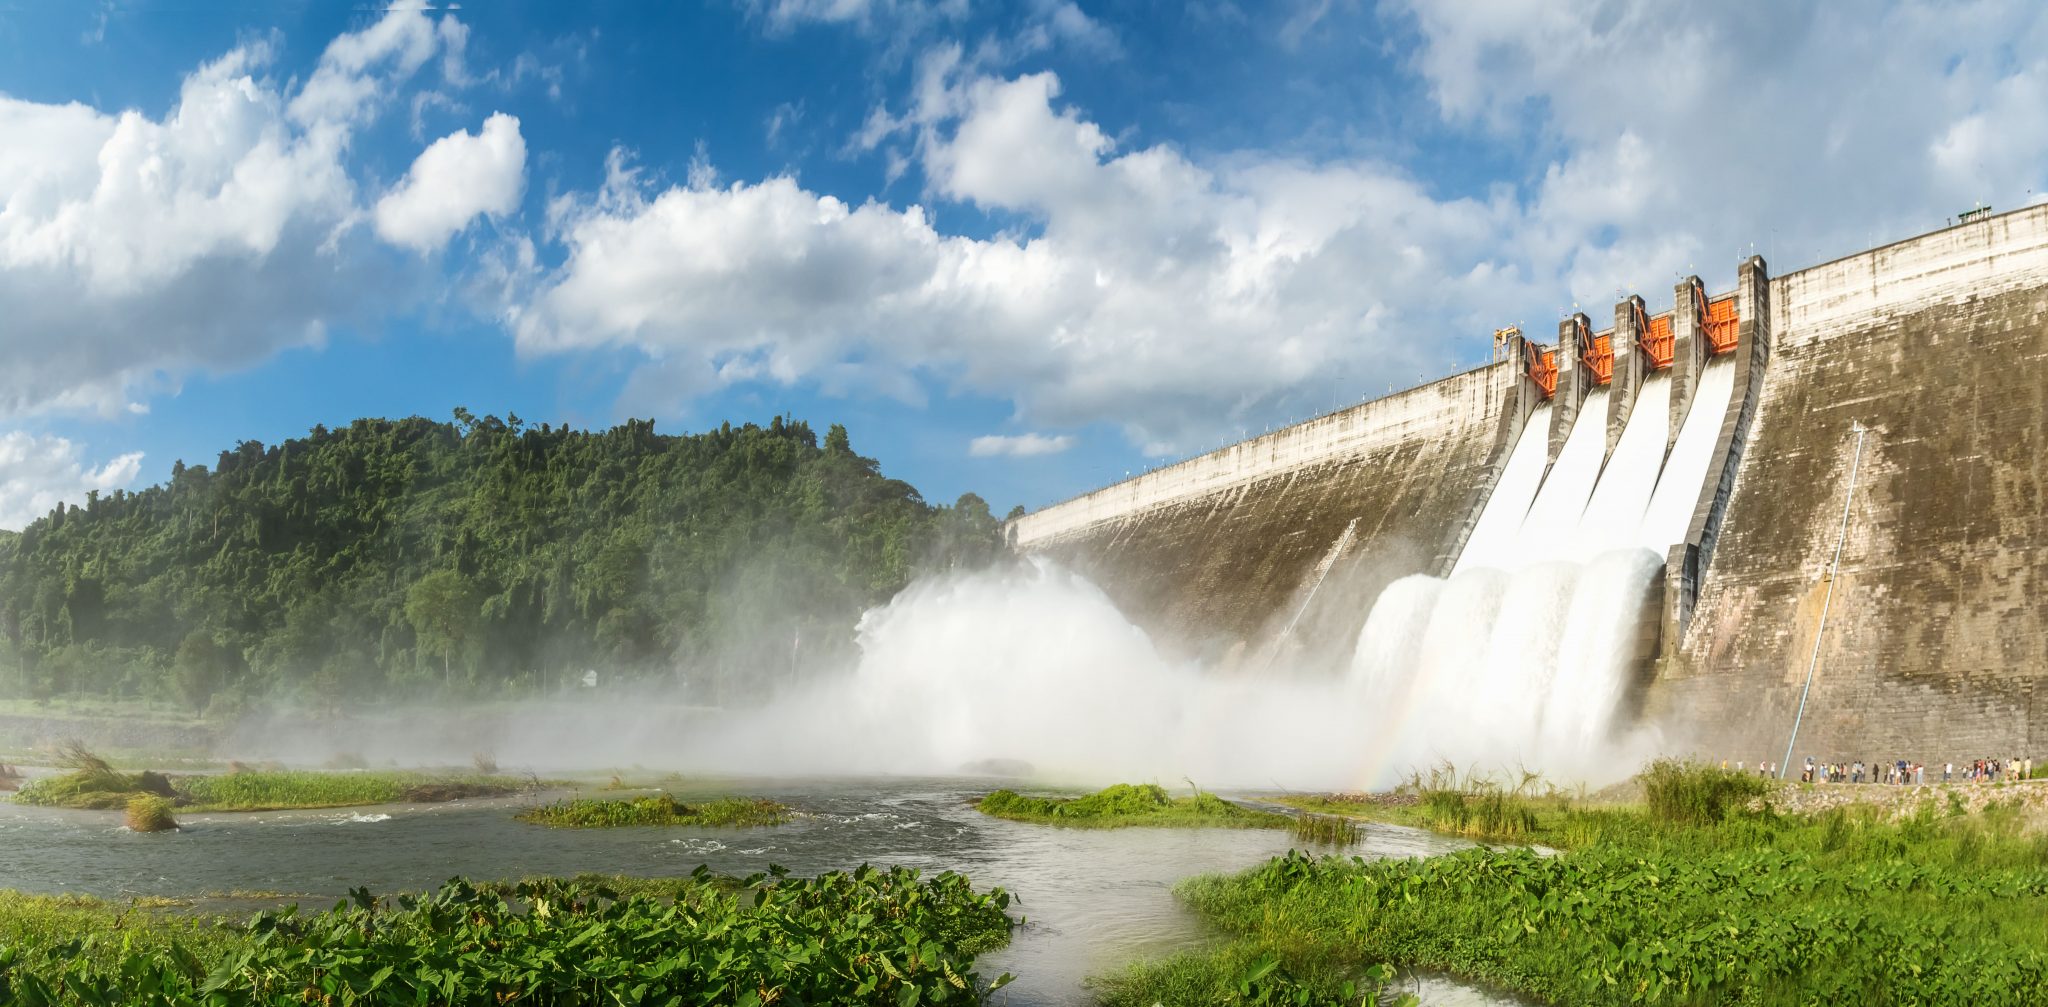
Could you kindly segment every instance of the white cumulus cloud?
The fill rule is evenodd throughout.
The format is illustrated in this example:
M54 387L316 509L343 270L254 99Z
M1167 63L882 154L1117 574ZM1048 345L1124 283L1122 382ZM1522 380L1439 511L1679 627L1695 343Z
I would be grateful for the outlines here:
M925 88L913 121L925 175L937 195L1040 219L1040 233L977 238L939 232L923 207L848 202L805 189L792 178L651 190L617 163L603 191L559 201L555 213L567 260L532 277L532 291L509 311L522 350L533 354L620 345L642 351L671 387L701 391L737 381L814 381L853 360L877 383L888 373L918 375L1013 399L1026 420L1063 427L1106 418L1123 423L1134 441L1160 449L1201 440L1259 410L1327 408L1335 397L1355 400L1378 380L1444 367L1444 346L1425 325L1476 312L1517 291L1513 265L1488 266L1512 206L1468 200L1438 201L1396 169L1368 162L1308 164L1252 157L1221 168L1199 165L1166 145L1123 151L1075 110L1057 107L1058 81L1047 73L1008 79L956 73Z
M95 469L82 459L79 447L65 438L12 431L0 434L0 529L19 530L53 510L60 503L81 504L92 490L103 493L129 487L139 475L142 453L124 454Z
M319 343L330 320L348 317L369 290L393 291L392 268L351 225L362 213L346 160L354 128L435 50L444 36L420 9L404 6L330 44L307 83L295 92L269 77L275 46L254 40L191 72L161 119L133 110L110 113L76 103L50 104L0 95L0 380L0 416L46 410L123 411L136 393L173 384L182 373L247 365L282 347Z
M479 215L502 216L516 209L524 189L526 150L517 118L501 112L489 116L478 133L459 131L435 141L416 158L406 176L375 204L374 219L377 233L386 240L424 253L438 249Z
M1071 447L1074 441L1070 435L1048 436L1036 433L1026 433L1019 435L987 435L976 437L970 442L969 453L971 457L1032 457L1061 453Z

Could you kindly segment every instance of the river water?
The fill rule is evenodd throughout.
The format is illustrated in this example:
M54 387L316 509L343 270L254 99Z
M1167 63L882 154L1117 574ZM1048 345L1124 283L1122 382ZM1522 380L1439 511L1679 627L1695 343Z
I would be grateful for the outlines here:
M555 829L514 821L513 813L533 798L338 810L181 816L181 832L139 836L120 827L117 815L0 805L0 888L118 897L201 897L201 904L229 911L276 896L241 899L225 893L287 893L320 908L359 885L381 894L433 887L455 875L484 880L591 872L647 876L683 876L702 863L717 872L744 875L778 863L803 876L870 863L966 872L979 888L1002 886L1018 899L1011 911L1026 918L1008 947L977 962L985 979L1009 971L1018 977L997 1002L1019 1005L1086 1003L1082 979L1131 961L1197 945L1212 935L1171 897L1172 884L1191 875L1246 869L1295 845L1280 830L1060 829L991 819L969 805L996 784L982 779L896 779L881 781L747 782L743 792L777 798L805 813L789 826L752 830L663 828ZM1409 829L1368 824L1362 842L1344 852L1365 856L1427 856L1468 844ZM1416 976L1408 984L1431 1005L1506 1004L1514 1000L1432 976Z

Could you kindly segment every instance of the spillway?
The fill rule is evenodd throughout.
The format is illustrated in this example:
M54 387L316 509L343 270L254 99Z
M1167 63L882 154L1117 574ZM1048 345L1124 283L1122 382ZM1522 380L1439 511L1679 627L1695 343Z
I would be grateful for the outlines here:
M1661 554L1685 536L1717 445L1723 419L1734 388L1735 367L1733 359L1716 359L1706 366L1675 443L1641 522L1638 541L1645 547Z
M1654 634L1664 553L1684 535L1703 486L1733 383L1733 363L1718 360L1705 369L1669 458L1672 376L1660 371L1644 379L1611 454L1605 450L1610 388L1589 392L1547 476L1540 470L1549 441L1547 406L1527 423L1448 580L1416 575L1390 585L1368 615L1354 655L1353 679L1391 705L1383 756L1394 766L1439 762L1494 769L1517 766L1568 775L1596 775L1630 743L1615 736L1613 717L1643 667L1645 633Z
M1668 439L1668 417L1671 382L1669 374L1659 373L1649 378L1639 392L1623 432L1603 470L1570 542L1573 555L1584 556L1631 543L1651 500L1664 462L1664 449Z
M1544 478L1551 407L1545 405L1537 408L1527 420L1498 482L1485 504L1470 536L1455 565L1454 574L1475 566L1502 567L1517 547L1520 531Z
M1604 425L1598 418L1606 416L1608 392L1604 387L1589 394L1579 408L1580 421L1576 422L1533 503L1519 533L1517 548L1502 556L1497 568L1511 570L1533 563L1571 558L1573 554L1573 539L1599 478L1606 451Z

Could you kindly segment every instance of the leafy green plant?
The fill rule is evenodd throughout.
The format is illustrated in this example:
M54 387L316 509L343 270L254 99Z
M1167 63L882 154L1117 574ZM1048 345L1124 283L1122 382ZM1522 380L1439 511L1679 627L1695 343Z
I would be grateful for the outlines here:
M739 881L715 878L704 869L672 886L666 897L616 891L591 881L535 880L504 886L476 886L457 878L430 894L385 901L360 890L329 911L303 915L292 909L263 913L237 927L212 929L131 919L130 933L115 940L112 928L80 932L81 920L105 928L113 909L96 905L0 907L0 1002L25 1004L246 1007L293 1003L496 1005L512 1003L563 1005L642 1003L765 1005L980 1003L1010 978L983 979L973 968L975 956L1005 942L1012 924L1004 891L976 892L966 878L949 872L927 880L911 869L862 868L802 881L779 868Z
M1581 809L1551 797L1508 797L1539 817L1538 833L1575 839L1553 856L1518 847L1478 848L1421 860L1381 860L1292 854L1240 875L1191 879L1177 889L1182 899L1232 937L1218 946L1135 966L1097 981L1111 1005L1242 1002L1234 984L1264 955L1310 1002L1335 1002L1343 984L1386 962L1440 970L1501 985L1543 1002L1577 1004L1953 1003L2031 1005L2048 985L2048 843L2015 805L1964 816L1941 814L1931 801L1905 820L1891 820L1883 807L1839 808L1811 818L1746 804L1743 788L1682 768L1664 778L1682 780L1660 806ZM1456 801L1417 794L1414 813L1470 822L1483 816L1465 781Z

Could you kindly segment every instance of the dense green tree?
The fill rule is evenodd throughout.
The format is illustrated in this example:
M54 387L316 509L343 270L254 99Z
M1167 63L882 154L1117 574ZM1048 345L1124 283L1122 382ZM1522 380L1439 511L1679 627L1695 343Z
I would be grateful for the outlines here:
M174 663L175 685L180 697L198 713L203 712L226 678L226 657L211 636L202 631L195 630L187 635L177 648Z
M429 574L414 583L407 595L405 611L423 653L437 654L442 658L444 682L452 679L451 660L459 654L464 654L476 635L480 616L478 594L469 579L456 570L441 570Z
M454 689L499 694L555 687L593 666L618 675L665 675L727 700L848 655L858 614L890 597L920 571L988 561L998 551L999 528L978 496L939 508L859 454L837 424L821 444L806 424L783 419L680 436L657 435L650 420L592 432L457 411L456 422L366 419L273 446L246 440L207 465L176 464L166 484L59 507L18 534L0 534L0 692L33 696L76 694L186 700L177 655L196 632L220 647L220 690L245 698L281 692L324 701Z

